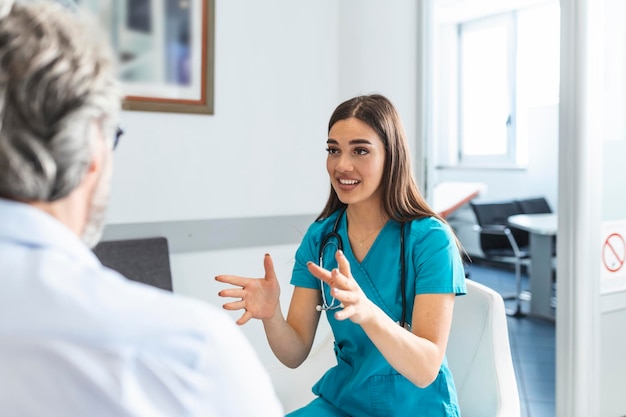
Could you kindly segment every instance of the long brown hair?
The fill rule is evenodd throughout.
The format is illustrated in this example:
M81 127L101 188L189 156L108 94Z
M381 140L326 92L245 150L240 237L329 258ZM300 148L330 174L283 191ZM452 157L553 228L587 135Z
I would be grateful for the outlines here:
M328 127L329 132L336 122L351 118L357 118L370 126L383 141L385 149L384 170L381 183L382 208L386 214L390 218L402 223L425 217L435 217L444 222L446 221L431 209L419 191L413 177L406 136L403 125L393 104L384 96L377 94L355 97L340 104L333 113L330 119ZM325 207L316 220L320 220L329 217L332 213L347 205L340 201L335 191L331 185L329 197Z

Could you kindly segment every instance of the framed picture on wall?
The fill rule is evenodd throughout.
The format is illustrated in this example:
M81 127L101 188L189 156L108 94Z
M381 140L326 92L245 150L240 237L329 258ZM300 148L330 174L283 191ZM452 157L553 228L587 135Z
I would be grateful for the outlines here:
M77 0L78 5L95 14L108 33L118 59L119 77L123 85L125 97L123 104L124 110L213 114L214 86L214 0Z

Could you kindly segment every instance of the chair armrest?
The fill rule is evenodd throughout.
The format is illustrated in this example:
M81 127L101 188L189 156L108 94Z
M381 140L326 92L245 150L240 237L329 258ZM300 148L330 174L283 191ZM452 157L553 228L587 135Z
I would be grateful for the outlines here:
M506 233L507 228L510 232L510 229L505 225L487 225L485 226L475 225L475 229L481 233L504 236L507 232Z
M508 240L514 252L516 257L520 258L522 255L521 251L510 228L505 225L491 225L483 226L475 225L475 229L479 231L481 234L501 236L505 236Z

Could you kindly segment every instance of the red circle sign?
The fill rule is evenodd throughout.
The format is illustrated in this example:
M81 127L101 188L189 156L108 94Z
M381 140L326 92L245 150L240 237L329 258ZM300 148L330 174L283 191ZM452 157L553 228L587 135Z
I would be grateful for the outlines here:
M604 243L602 252L603 262L604 266L611 272L616 272L620 270L624 264L626 257L626 244L623 237L617 233L613 233L607 237Z

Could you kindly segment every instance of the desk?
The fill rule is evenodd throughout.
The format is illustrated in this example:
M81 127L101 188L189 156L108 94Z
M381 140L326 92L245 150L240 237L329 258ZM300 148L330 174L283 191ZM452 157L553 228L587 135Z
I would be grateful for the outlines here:
M485 184L472 182L443 182L435 185L433 192L433 201L432 208L436 213L445 218L477 196L486 188Z
M530 234L530 257L531 261L530 270L530 289L531 295L530 314L533 315L554 320L555 315L551 307L552 281L552 269L553 238L557 233L557 215L552 213L547 214L523 214L511 216L508 219L509 224L518 228L528 231Z

